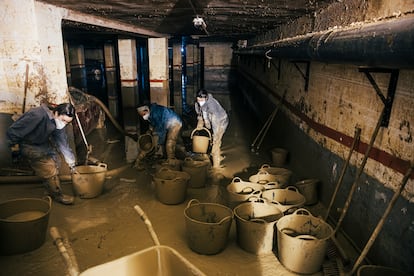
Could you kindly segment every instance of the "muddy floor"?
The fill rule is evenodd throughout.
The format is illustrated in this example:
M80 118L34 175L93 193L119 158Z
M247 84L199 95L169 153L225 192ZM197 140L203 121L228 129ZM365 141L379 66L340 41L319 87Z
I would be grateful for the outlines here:
M260 128L256 122L249 122L248 116L237 109L237 105L230 102L230 124L223 141L223 154L227 157L222 163L226 166L222 171L223 176L219 178L207 178L206 186L201 188L188 188L185 202L177 205L166 205L157 200L152 179L155 168L148 167L146 171L139 171L129 167L118 174L106 179L103 193L94 199L77 198L75 205L67 207L53 202L49 219L49 227L54 226L58 228L67 246L71 247L73 255L81 272L93 267L151 247L155 244L146 226L134 209L134 205L139 205L146 213L161 244L172 248L207 275L296 275L284 268L280 263L275 252L258 256L243 250L237 243L235 221L233 221L226 246L220 253L212 255L202 255L191 250L186 239L186 230L184 211L191 199L196 199L200 202L227 204L225 187L231 182L234 176L238 176L247 181L249 176L256 173L261 164L272 162L269 152L255 154L250 151L250 144ZM67 275L67 269L63 259L48 232L44 244L36 250L22 254L10 256L0 256L0 275ZM94 146L92 155L108 165L108 169L112 170L125 165L125 138L109 125L105 128L94 130L87 139ZM40 183L1 184L0 200L30 197L44 197L44 189ZM71 182L64 182L63 187L67 193L73 193ZM318 204L312 207L314 212L318 212L321 208ZM324 275L320 272L314 275Z

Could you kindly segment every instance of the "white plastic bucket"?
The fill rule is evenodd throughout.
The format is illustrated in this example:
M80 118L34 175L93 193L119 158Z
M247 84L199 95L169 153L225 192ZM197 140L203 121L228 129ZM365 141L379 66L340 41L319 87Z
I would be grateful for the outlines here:
M308 210L302 208L297 210L292 215L286 215L279 219L277 223L277 239L279 260L287 269L296 273L305 274L312 274L320 271L326 254L327 244L328 239L333 235L333 230L330 225L321 219L312 216Z

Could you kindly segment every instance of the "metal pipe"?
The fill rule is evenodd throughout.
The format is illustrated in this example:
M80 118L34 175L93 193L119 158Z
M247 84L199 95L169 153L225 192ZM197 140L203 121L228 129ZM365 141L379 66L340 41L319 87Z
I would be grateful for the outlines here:
M376 67L409 68L414 68L414 51L412 50L414 46L414 16L408 16L401 18L396 18L391 20L364 24L335 29L288 38L276 41L255 47L240 49L234 52L237 54L243 54L264 55L268 51L267 55L271 57L276 57L294 60L311 60L332 63L347 63L357 65Z

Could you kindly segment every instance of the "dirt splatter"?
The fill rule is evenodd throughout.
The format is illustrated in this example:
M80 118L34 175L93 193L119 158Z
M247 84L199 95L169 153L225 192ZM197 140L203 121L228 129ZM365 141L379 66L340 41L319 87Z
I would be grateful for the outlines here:
M410 122L406 121L408 120L403 120L400 124L399 129L401 132L399 135L400 140L408 143L412 143L413 140L412 133L410 125Z

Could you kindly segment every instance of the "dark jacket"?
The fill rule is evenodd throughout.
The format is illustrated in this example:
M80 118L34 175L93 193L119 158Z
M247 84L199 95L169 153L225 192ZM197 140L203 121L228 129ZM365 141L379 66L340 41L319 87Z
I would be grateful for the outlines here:
M148 122L153 126L155 131L159 137L158 144L164 144L165 142L166 135L169 129L175 125L178 124L182 125L182 119L171 109L154 103L149 106L150 110L150 116Z
M52 146L56 146L62 154L69 166L74 165L76 161L75 157L69 145L65 128L61 129L56 129L56 125L53 116L52 111L45 105L41 105L40 107L32 108L12 124L7 131L7 135L9 146L18 144L22 147L26 147L37 148L39 151L50 150Z

